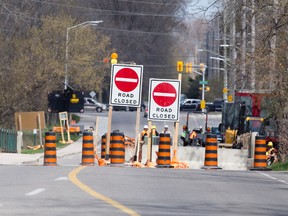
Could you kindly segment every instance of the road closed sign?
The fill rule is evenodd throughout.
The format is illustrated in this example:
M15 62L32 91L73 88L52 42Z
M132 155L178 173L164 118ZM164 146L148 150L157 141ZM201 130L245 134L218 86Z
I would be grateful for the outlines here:
M157 79L151 78L149 84L149 101L148 120L171 121L175 122L179 120L179 108L180 98L179 99L181 84L180 80Z
M143 70L143 65L131 65L115 64L112 65L111 76L110 99L109 105L140 107L141 103L142 82Z

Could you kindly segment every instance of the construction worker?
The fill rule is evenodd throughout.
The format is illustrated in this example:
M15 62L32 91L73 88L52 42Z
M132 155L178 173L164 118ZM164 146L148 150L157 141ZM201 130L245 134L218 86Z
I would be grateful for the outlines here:
M273 146L273 142L270 141L269 143L268 141L266 153L266 157L268 165L272 165L271 164L278 161L277 156L277 151Z
M183 125L182 129L183 128L180 138L183 142L183 146L187 146L189 144L188 137L189 131L187 126L186 125Z
M197 143L197 134L195 130L193 130L192 133L191 133L189 138L190 138L192 145L195 145L196 147Z
M139 154L138 161L141 162L142 160L142 148L145 143L144 138L147 137L148 137L148 126L146 125L144 125L143 129L140 136Z
M151 134L152 132L152 136L159 136L159 134L157 130L156 131L156 127L154 124L152 127Z
M168 125L165 125L164 127L164 131L163 129L162 133L165 133L168 134L166 133L171 134L169 130L168 129Z
M148 126L146 125L145 124L141 133L141 141L144 141L145 136L148 136Z

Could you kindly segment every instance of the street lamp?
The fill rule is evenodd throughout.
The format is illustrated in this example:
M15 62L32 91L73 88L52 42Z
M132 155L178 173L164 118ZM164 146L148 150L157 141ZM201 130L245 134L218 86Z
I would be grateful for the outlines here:
M224 71L223 84L223 100L226 101L227 101L228 97L228 91L227 93L228 85L228 75L227 66L229 59L226 58L226 56L223 56L217 53L213 52L209 50L206 50L200 49L197 51L204 51L212 54L218 57L210 57L210 59L214 59L216 60L223 61L224 63L224 68L223 73ZM224 48L226 48L225 46Z
M91 25L94 26L104 21L100 20L98 21L88 21L72 26L67 28L66 35L66 47L65 64L65 75L64 88L66 91L67 87L68 83L69 85L68 80L68 54L69 54L68 50L69 46L68 47L69 43L69 31L75 28L89 26Z
M226 58L226 57L212 51L204 49L199 49L196 51L201 52L207 52L222 58Z

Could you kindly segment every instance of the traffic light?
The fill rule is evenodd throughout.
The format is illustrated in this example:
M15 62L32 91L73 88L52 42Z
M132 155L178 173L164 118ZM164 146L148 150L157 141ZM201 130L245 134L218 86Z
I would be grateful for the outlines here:
M185 69L186 73L192 73L192 63L190 62L185 64Z
M205 86L204 89L204 91L210 91L210 87L209 86ZM202 87L198 87L200 88L198 89L202 91L203 88Z
M203 72L205 71L205 64L204 63L200 63L199 65L200 67L200 71Z
M204 108L206 107L205 100L201 100L200 104L200 108L202 109L206 109Z
M113 52L110 57L111 57L111 64L117 64L118 54L115 52Z
M193 66L191 62L190 61L188 69L189 73L192 73L192 67L193 69L192 65Z
M228 102L233 102L233 95L229 95L227 99L228 99Z
M183 70L183 61L177 61L177 70L178 72L182 72Z
M223 93L228 93L228 88L223 88Z

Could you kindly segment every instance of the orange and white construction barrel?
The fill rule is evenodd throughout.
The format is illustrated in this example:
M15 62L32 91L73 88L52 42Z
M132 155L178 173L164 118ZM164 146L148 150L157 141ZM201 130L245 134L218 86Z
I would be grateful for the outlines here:
M56 146L57 146L56 141L56 136L55 132L50 131L45 133L45 137L44 154L44 166L55 166L57 165L57 161Z
M256 136L255 139L255 144L254 161L254 166L249 170L256 171L269 171L273 169L267 168L266 150L266 137L264 136Z
M125 165L125 153L124 138L124 134L121 132L117 131L113 131L110 135L110 165L113 166L120 166Z
M82 163L80 163L84 166L93 166L95 162L94 149L93 136L93 132L88 131L84 131L83 133L82 144Z
M222 168L218 166L218 148L217 135L208 133L206 136L205 152L205 156L204 165L202 168L203 169L222 169Z
M171 144L170 146L171 141L170 134L168 133L160 133L159 138L159 146L157 156L158 156L157 161L157 168L171 168L174 166L171 166Z

